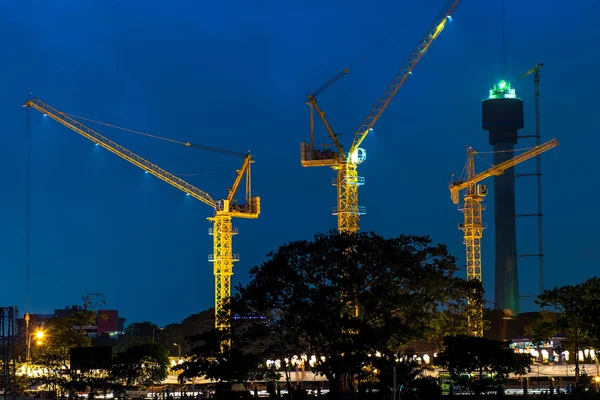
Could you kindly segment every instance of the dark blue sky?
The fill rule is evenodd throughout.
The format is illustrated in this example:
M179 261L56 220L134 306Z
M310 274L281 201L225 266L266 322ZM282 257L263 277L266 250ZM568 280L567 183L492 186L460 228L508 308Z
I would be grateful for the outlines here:
M382 1L370 6L359 0L305 1L158 2L74 1L59 2L11 0L0 3L3 92L0 100L3 146L0 168L4 171L4 195L0 197L0 261L3 267L1 305L17 304L26 312L25 229L26 112L19 107L30 93L62 111L162 136L255 154L253 191L263 199L261 219L235 222L241 233L234 239L235 252L242 257L235 269L234 282L246 281L249 268L263 261L266 253L285 241L303 239L335 227L335 188L330 185L333 172L326 169L302 169L299 160L299 142L308 139L308 110L304 98L344 68L353 67L349 74L318 98L345 145L439 11L444 0ZM369 156L359 171L367 180L360 192L360 203L368 208L360 227L388 236L403 234L430 234L435 241L444 242L464 263L460 213L450 201L447 185L452 173L460 173L465 161L465 145L489 152L486 132L481 130L481 101L496 80L510 79L525 102L527 134L534 132L532 79L517 82L516 77L542 61L542 139L558 138L561 146L543 155L546 270L546 287L577 283L595 274L600 262L596 180L598 79L599 1L506 1L507 77L502 76L500 41L500 1L464 0L453 15L453 20L413 72L364 144ZM104 292L108 308L118 309L128 321L151 320L161 325L177 321L213 305L213 274L206 256L212 252L212 239L207 233L211 209L32 110L31 117L31 312L44 312L81 301L83 293ZM175 174L198 174L184 177L214 197L225 196L241 160L91 125L111 138ZM493 301L493 196L488 196L483 254L485 297ZM531 260L519 264L522 295L538 292L537 263ZM535 212L534 179L518 181L518 212ZM536 251L535 220L519 223L519 252L530 253ZM532 172L534 162L517 167L520 172ZM324 131L319 129L318 144L328 141ZM532 309L531 300L524 300L523 309Z

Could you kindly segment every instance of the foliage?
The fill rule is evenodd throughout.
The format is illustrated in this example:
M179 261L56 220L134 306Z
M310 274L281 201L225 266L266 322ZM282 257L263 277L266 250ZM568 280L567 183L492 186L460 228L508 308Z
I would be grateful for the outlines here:
M152 342L161 344L170 351L171 356L177 356L179 353L184 354L190 350L186 338L211 329L214 327L214 308L189 316L180 323L175 323L167 325L162 328L151 322L147 321L133 323L129 325L115 346L116 351L121 352L132 346ZM181 349L174 345L175 342Z
M73 310L67 318L58 318L48 321L43 330L45 335L41 341L37 344L32 343L31 348L32 362L37 365L47 369L50 373L37 379L36 382L53 387L69 388L70 376L73 372L69 370L70 349L73 347L83 347L90 346L91 342L83 328L93 324L95 320L95 316L93 312L88 310Z
M473 313L485 312L486 308L483 305L483 289L481 285L475 282L469 283L459 280L453 280L449 283L455 285L452 290L443 309L436 311L433 316L430 323L430 328L427 334L427 340L435 344L437 352L443 350L443 341L446 336L469 335L470 331L468 323L468 315L470 310ZM481 321L484 330L489 328L489 321ZM466 306L464 303L464 299L472 299Z
M406 343L439 334L441 310L465 310L465 293L481 284L467 282L452 275L457 271L454 259L443 245L433 245L429 237L401 236L388 240L373 233L343 234L331 232L316 235L313 241L297 241L282 246L275 252L270 253L267 261L250 271L251 280L246 287L239 287L236 303L245 305L244 312L264 316L264 320L259 322L270 337L272 345L264 350L282 359L294 354L315 354L317 363L315 369L329 379L333 391L354 390L354 376L360 376L373 361L368 355L378 352L391 360ZM358 317L354 311L358 304Z
M537 347L541 347L542 346L558 333L557 321L560 315L558 313L550 311L543 310L539 312L539 316L529 324L525 326L525 334L530 337L532 344Z
M401 390L401 400L407 400L411 399L418 400L426 399L431 400L442 398L442 390L436 378L431 377L419 377L412 382L411 385Z
M238 346L221 350L221 344L225 337L222 332L213 329L202 333L189 339L195 345L188 354L189 360L175 368L182 371L179 377L183 379L203 376L218 383L217 388L220 393L232 391L234 384L243 384L253 381L265 381L279 379L279 374L266 366L263 358L259 355L243 351L245 338L237 336L233 339Z
M147 343L130 347L121 353L116 354L113 360L113 364L110 372L111 380L119 383L127 388L140 387L159 384L168 376L169 358L169 352L162 345L151 343Z
M413 352L408 352L397 358L395 356L371 355L371 362L369 368L364 368L362 374L358 376L361 381L367 383L361 385L360 390L363 391L370 387L377 388L379 393L392 393L393 387L394 374L395 372L396 383L402 399L415 394L425 391L425 383L421 380L425 379L423 372L429 368L429 365L422 364L415 359Z
M546 340L559 333L563 333L566 337L561 346L572 354L575 365L575 371L576 383L580 380L578 352L586 346L599 346L598 340L600 331L600 280L594 277L580 284L572 286L568 285L545 291L536 301L542 308L552 307L555 312L554 316L547 315L533 327L534 335L537 341Z
M463 387L467 387L477 395L496 389L508 380L509 374L523 375L529 371L532 359L529 355L516 353L507 346L511 343L482 338L461 335L445 338L445 350L437 355L436 364L447 369L453 381Z
M116 344L115 349L118 352L124 352L130 347L152 342L153 335L159 333L159 329L157 325L148 321L144 321L140 322L136 322L129 325L125 330L122 336Z

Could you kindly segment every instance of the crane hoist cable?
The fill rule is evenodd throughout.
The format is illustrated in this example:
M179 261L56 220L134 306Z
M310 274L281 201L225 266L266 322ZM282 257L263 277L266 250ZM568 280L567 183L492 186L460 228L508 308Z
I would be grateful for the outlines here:
M31 147L31 114L29 109L27 109L25 114L26 144L25 167L25 252L24 256L25 268L25 295L26 301L25 310L27 317L26 322L28 331L28 325L29 319L28 314L30 311L31 273Z
M106 126L112 128L121 130L136 134L145 136L160 140L167 141L173 143L184 145L188 147L234 156L245 157L246 155L245 153L237 152L194 143L181 141L147 133L127 128L121 127L116 125L103 122L83 117L68 113L63 114L69 116L75 119L83 120Z

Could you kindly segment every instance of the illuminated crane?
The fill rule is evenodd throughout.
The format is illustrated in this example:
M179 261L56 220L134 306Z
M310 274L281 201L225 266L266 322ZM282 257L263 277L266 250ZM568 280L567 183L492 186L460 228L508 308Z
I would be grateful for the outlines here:
M35 109L95 143L100 146L175 187L198 200L206 204L215 210L215 215L207 219L213 222L213 228L208 230L213 237L214 253L207 259L214 264L215 286L215 325L217 329L225 333L229 333L231 320L230 297L230 284L234 261L239 261L239 255L232 253L232 241L233 235L237 234L237 229L232 228L232 218L257 219L260 213L260 198L251 196L251 177L250 166L253 161L250 154L245 155L243 165L237 172L237 176L225 199L215 200L208 194L103 136L70 117L65 113L57 110L37 99L33 99L26 102L23 106ZM234 197L244 176L246 187L246 204L238 204ZM228 339L222 346L231 346Z
M321 110L316 101L316 96L326 89L347 73L348 69L344 70L308 97L307 103L310 108L310 143L301 142L301 166L306 167L330 167L338 172L334 183L337 188L337 207L333 209L333 214L338 216L338 230L342 232L355 233L359 230L359 216L365 214L365 208L358 205L358 187L364 184L364 178L358 176L357 166L366 160L366 151L359 147L393 98L432 43L437 38L444 28L452 13L458 5L460 0L448 1L442 12L411 54L400 71L394 78L368 115L355 134L350 150L346 153L326 119L325 112ZM314 148L314 117L313 110L317 112L334 144L334 150L324 148L320 150Z
M482 200L487 194L488 190L486 185L477 183L489 177L503 174L508 169L555 147L559 144L556 138L523 153L497 165L493 166L487 170L478 174L475 174L474 157L477 152L470 147L467 150L466 180L452 182L449 187L452 200L454 204L459 204L459 192L464 189L464 204L458 208L464 213L464 223L459 225L459 229L464 232L464 242L466 249L466 260L467 280L473 280L482 281L481 249L481 240L483 231L485 227L482 221L482 212L485 208ZM483 336L483 312L480 306L475 307L469 307L469 333L474 336Z

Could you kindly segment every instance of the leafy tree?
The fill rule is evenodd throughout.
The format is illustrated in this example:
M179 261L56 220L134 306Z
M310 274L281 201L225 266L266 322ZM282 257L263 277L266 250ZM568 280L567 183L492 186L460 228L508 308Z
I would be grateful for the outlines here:
M427 340L435 344L437 352L443 350L443 344L445 336L469 335L470 331L468 323L468 318L469 308L474 309L480 308L483 303L483 290L482 286L476 283L468 284L460 280L455 280L451 282L454 286L443 309L436 311L431 321L430 329L427 335ZM489 327L489 321L482 321L485 330ZM469 298L473 300L467 305L463 302ZM484 313L486 308L483 308Z
M221 395L232 391L234 384L246 384L252 381L261 381L279 379L279 374L265 365L265 361L260 355L241 350L247 348L244 337L238 336L234 338L236 346L231 348L226 348L222 351L221 344L225 337L222 332L212 329L189 339L192 343L196 344L188 354L189 360L175 368L182 371L179 378L183 379L203 376L217 382L217 393Z
M586 297L588 308L588 312L584 320L588 326L589 330L592 332L594 337L600 340L600 279L597 277L592 277L583 283L586 293ZM598 344L596 344L597 348Z
M127 388L140 387L159 384L168 376L169 360L169 351L160 345L153 343L146 343L127 348L126 350L117 354L114 358L112 367L110 372L111 380Z
M425 376L423 373L432 367L429 365L420 363L414 356L414 352L408 351L396 357L376 356L372 358L371 368L366 368L365 371L373 376L364 375L360 376L361 381L366 382L359 387L360 391L365 391L370 387L377 388L380 393L392 392L393 387L394 371L396 380L397 389L402 399L410 399L414 398L418 399L422 395L429 400L436 397L438 393L441 394L441 390L438 385Z
M51 387L60 387L68 389L70 384L72 372L69 368L70 354L71 347L85 347L90 346L91 342L83 328L93 324L95 320L95 316L93 312L88 310L78 310L73 312L67 317L50 320L44 328L44 336L38 345L32 345L31 351L33 363L48 369L48 374L38 379L39 383L45 384Z
M267 261L250 271L251 281L244 287L238 287L237 303L244 304L248 312L264 316L265 320L261 322L266 332L278 346L274 354L280 357L295 354L316 354L317 370L329 379L332 391L354 391L354 377L363 374L366 367L372 364L372 358L367 355L378 353L391 359L407 343L434 335L439 327L436 323L440 310L452 304L464 310L466 298L456 295L478 287L479 283L469 283L453 276L457 270L454 259L443 245L433 245L429 237L404 236L386 239L373 233L344 234L331 232L316 235L313 241L298 241L283 245L275 252L270 253ZM353 311L358 304L358 315Z
M600 280L595 277L575 286L568 285L545 291L536 301L542 308L553 307L554 314L546 313L542 315L542 319L533 328L533 335L536 341L544 341L559 333L564 333L566 337L560 347L569 351L573 358L575 366L575 374L576 384L579 383L580 373L578 352L587 346L598 346L600 330Z
M541 346L558 333L557 329L557 321L559 317L559 314L555 312L545 310L541 310L536 318L532 320L529 324L525 326L525 334L530 337L532 344L538 347Z
M115 346L115 350L121 352L132 346L152 342L161 344L170 351L171 356L177 356L179 353L184 354L190 350L186 338L211 329L214 327L214 309L209 309L199 313L191 315L183 320L181 323L175 323L167 325L162 328L153 323L148 321L136 322L129 325ZM182 347L180 351L174 344L174 343Z
M482 393L499 388L504 383L508 380L509 374L523 375L529 371L532 360L529 355L516 353L508 347L509 342L498 341L485 338L460 335L455 337L449 336L445 338L445 350L438 354L435 363L447 369L452 380L461 386L468 388L479 397ZM476 379L471 378L472 373Z
M115 351L122 352L131 347L147 343L151 343L153 336L159 334L159 329L157 325L148 321L143 321L141 322L136 322L129 325L125 330L122 336L118 341L115 347Z

